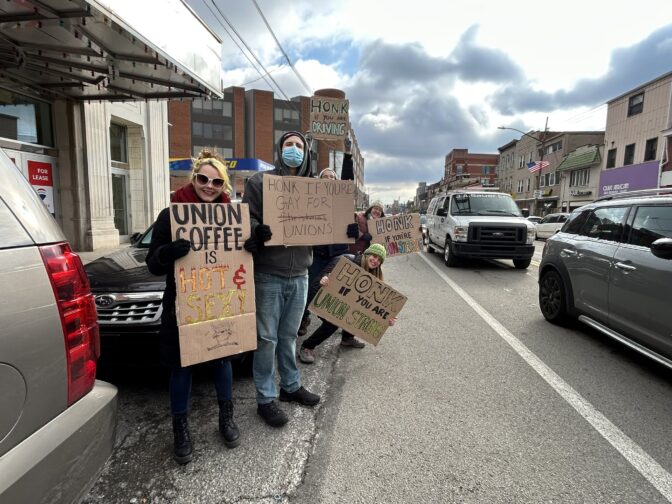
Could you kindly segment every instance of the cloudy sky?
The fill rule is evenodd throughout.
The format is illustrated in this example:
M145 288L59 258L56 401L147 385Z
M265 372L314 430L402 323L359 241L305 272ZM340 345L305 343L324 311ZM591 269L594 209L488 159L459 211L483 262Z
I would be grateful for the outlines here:
M351 121L365 159L365 184L373 199L388 201L413 198L418 181L437 182L443 175L444 157L452 148L467 148L472 152L492 152L520 134L496 129L500 124L524 130L543 129L546 116L551 130L604 130L607 100L672 70L672 3L668 0L653 0L598 2L570 0L557 4L520 0L504 1L348 0L292 1L254 0L186 0L223 39L223 84L274 90L278 98L309 94L301 80L313 91L322 88L341 88L350 100ZM292 71L256 7L261 11L301 79ZM274 80L261 78L262 70L259 61Z

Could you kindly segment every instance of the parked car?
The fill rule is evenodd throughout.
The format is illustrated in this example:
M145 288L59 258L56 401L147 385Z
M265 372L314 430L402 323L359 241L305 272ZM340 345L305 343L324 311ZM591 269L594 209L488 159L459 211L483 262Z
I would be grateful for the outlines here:
M569 213L553 213L545 216L540 222L536 224L535 230L537 239L547 239L561 229L569 216Z
M112 451L116 430L117 388L95 379L99 352L99 336L94 302L80 258L73 253L61 230L36 193L6 154L0 151L0 279L3 288L0 295L0 455L0 503L78 502L92 485Z
M573 211L561 230L546 241L539 276L539 303L542 314L550 322L561 323L571 317L575 317L597 330L662 363L672 367L672 311L669 306L672 295L672 191L655 190L626 193L601 199Z
M84 266L90 282L98 313L101 335L102 363L116 365L158 364L158 335L161 321L163 292L166 284L166 277L151 274L145 263L152 236L151 225L144 233L133 235L131 245L99 258Z
M458 190L440 194L432 199L427 209L428 251L443 253L445 264L450 267L459 265L462 258L512 259L515 267L521 269L528 268L534 253L534 225L522 216L521 212L509 194L486 191L462 191Z
M535 226L540 222L541 222L543 218L538 216L529 216L527 217L526 217L528 221L532 222Z

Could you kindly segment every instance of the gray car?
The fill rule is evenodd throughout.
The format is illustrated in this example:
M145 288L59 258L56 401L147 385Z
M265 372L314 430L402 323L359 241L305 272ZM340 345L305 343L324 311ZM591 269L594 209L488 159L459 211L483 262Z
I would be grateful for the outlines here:
M117 388L95 379L99 345L98 326L94 302L81 261L71 250L62 232L38 196L6 154L0 150L0 281L2 287L0 298L0 503L77 503L92 484L112 451L116 422Z
M543 315L549 322L558 323L574 317L607 335L672 368L672 311L669 306L672 295L672 189L625 193L601 199L573 211L562 229L546 241L539 272L539 304Z

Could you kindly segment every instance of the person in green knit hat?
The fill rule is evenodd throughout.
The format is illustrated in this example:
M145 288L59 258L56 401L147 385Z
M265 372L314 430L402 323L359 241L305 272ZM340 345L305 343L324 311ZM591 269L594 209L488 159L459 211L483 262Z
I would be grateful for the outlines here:
M354 255L346 254L333 258L316 279L320 286L328 285L329 276L341 257L345 257L364 269L370 274L383 281L382 265L386 258L386 251L382 244L373 243L361 254ZM315 348L338 330L337 326L321 318L322 323L302 344L298 352L300 361L307 364L315 362ZM341 346L359 349L364 348L365 344L343 329L342 334ZM396 322L396 316L388 321L391 326ZM319 289L313 289L316 293Z

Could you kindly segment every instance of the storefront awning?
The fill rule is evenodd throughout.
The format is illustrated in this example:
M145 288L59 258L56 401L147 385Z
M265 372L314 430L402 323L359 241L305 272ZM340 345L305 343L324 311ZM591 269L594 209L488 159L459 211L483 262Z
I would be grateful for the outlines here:
M221 40L205 26L187 5L180 0L23 0L1 2L0 7L0 85L25 94L48 99L58 98L119 101L199 97L204 96L221 97Z

